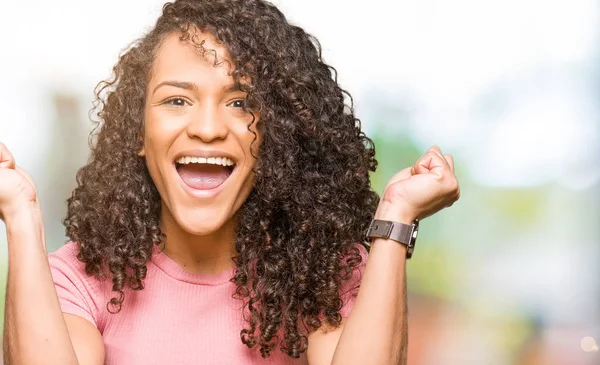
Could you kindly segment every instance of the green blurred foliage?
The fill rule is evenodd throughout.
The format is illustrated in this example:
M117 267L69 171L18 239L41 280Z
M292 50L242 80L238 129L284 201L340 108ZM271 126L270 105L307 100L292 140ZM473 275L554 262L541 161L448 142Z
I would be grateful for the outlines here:
M410 138L408 134L387 134L382 130L377 130L371 137L375 145L376 157L378 161L378 167L376 171L371 174L371 182L374 190L380 194L382 193L386 183L394 174L404 168L412 165L422 154L418 147Z
M414 258L409 263L419 261L418 265L407 265L407 276L410 283L409 291L438 298L448 299L452 297L453 287L458 280L460 261L460 255L452 254L452 237L443 236L443 230L434 228L444 224L442 219L435 215L422 222ZM387 133L380 129L371 136L375 144L378 168L371 176L372 185L375 191L381 194L387 182L396 172L413 165L424 152L411 137L408 133Z

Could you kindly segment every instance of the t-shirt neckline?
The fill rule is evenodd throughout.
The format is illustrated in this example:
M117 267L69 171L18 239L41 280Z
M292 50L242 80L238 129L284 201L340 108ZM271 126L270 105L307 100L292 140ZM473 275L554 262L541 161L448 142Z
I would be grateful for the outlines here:
M186 270L176 262L169 257L156 245L154 245L151 260L157 267L171 277L177 280L193 284L213 286L220 285L230 282L230 279L234 276L236 269L235 267L228 269L216 274L207 274L191 273Z

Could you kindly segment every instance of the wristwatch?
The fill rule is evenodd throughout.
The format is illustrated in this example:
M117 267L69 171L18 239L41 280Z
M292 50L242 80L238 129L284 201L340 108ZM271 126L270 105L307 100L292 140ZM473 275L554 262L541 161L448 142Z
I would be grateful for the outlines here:
M370 241L374 238L392 239L406 246L407 246L407 259L410 259L413 253L415 247L418 231L419 222L417 218L410 225L392 221L373 219L366 233L366 238Z

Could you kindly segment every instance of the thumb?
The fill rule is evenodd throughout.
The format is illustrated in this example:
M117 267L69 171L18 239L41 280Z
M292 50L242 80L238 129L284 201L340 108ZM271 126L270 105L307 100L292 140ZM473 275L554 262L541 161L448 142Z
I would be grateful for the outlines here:
M427 154L419 158L411 168L411 175L425 174L431 171L431 162L432 158L431 155Z
M416 162L411 168L411 174L416 175L431 173L439 177L443 177L443 170L447 163L440 155L431 150L424 155L416 161Z
M15 160L13 156L8 149L4 144L0 142L0 168L9 168L14 169L15 167Z

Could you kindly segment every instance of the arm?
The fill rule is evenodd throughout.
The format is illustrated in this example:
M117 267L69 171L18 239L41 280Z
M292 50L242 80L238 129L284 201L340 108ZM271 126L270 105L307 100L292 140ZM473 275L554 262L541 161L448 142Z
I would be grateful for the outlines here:
M308 360L311 365L340 364L406 364L408 336L407 319L405 267L406 247L392 240L376 239L372 244L367 263L364 270L359 291L351 313L341 326L333 330L321 329L309 334ZM408 214L403 214L406 218L399 220L400 215L388 216L392 211L386 209L387 213L375 217L379 219L400 221L409 224L414 219Z
M348 365L357 364L376 364L387 365L406 364L408 338L405 271L406 251L405 246L392 240L376 239L372 244L359 291L353 309L344 324L334 330L320 329L309 334L308 360L311 365L340 364ZM461 196L455 174L451 155L443 155L438 147L434 146L411 167L399 172L391 178L386 187L374 218L410 224L414 218L425 218L452 204Z
M62 314L50 270L46 254L42 219L38 209L19 212L6 218L9 252L9 267L5 309L4 348L4 361L6 365L17 364L60 364L71 365L104 364L104 349L102 339L97 329L90 322L75 316ZM73 344L70 337L74 338Z
M102 339L99 332L93 325L82 318L62 314L50 269L45 246L43 222L34 185L27 173L17 167L13 157L6 147L0 142L0 219L5 222L8 239L9 263L5 308L5 322L3 342L4 356L4 365L42 365L46 364L83 365L104 364L104 351Z

